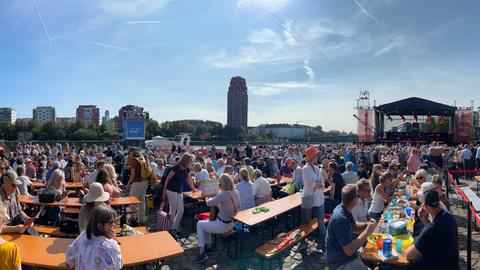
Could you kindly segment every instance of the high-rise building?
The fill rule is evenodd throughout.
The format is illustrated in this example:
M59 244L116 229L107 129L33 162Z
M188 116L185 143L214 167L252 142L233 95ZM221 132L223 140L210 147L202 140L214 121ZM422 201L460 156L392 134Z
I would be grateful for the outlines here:
M12 124L14 124L15 123L17 119L16 112L14 109L10 108L0 108L0 122L8 122Z
M110 119L110 117L109 110L107 110L106 109L105 114L102 118L102 125L108 124L107 123Z
M143 120L147 118L148 118L148 112L144 112L144 108L134 105L127 105L120 108L118 116L118 131L122 132L123 130L123 123L125 119L136 120Z
M228 93L227 116L227 125L234 127L247 127L248 121L248 98L246 82L244 78L238 76L232 78L230 82Z
M97 127L99 127L100 114L100 110L95 106L97 105L81 105L77 108L76 112L76 116L77 120L83 120L86 126L88 126L92 124L96 126Z
M56 115L55 108L51 106L39 106L33 109L33 120L37 122L41 125L51 122L55 123L56 119Z

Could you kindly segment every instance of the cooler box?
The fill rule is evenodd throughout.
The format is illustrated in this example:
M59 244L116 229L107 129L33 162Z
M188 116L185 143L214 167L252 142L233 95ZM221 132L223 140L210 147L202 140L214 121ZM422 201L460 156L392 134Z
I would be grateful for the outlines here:
M394 236L401 235L405 235L407 232L407 222L402 220L393 220L388 223L388 230L390 235Z

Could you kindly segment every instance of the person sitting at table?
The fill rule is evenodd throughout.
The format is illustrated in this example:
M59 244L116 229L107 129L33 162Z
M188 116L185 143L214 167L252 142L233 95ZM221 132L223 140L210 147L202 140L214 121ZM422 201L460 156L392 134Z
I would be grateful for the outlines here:
M292 180L293 183L297 192L301 190L303 188L302 167L299 166L295 160L291 159L289 159L288 163L287 161L287 166L291 169L293 173ZM323 173L322 176L323 178Z
M452 214L442 209L439 198L439 194L436 191L432 190L425 194L425 203L418 213L419 218L425 226L418 238L415 240L414 244L409 247L406 253L407 259L413 262L410 267L412 269L444 269L452 270L459 269L459 256L458 227L456 221Z
M31 181L34 181L36 179L37 173L36 168L32 162L33 161L29 158L28 157L25 161L25 164L26 176L30 178Z
M329 194L329 195L325 200L325 212L328 213L332 213L333 209L341 202L341 191L344 186L345 186L345 182L342 176L338 171L338 166L336 162L330 162L328 167L329 169L329 174L331 181L331 188Z
M0 269L5 270L22 270L21 261L21 257L20 250L17 244L13 242L9 242L0 237ZM8 217L7 208L1 200L0 202L0 229L7 223Z
M5 172L2 176L3 184L0 188L0 201L2 201L7 209L8 216L8 220L5 225L0 228L0 233L23 233L30 227L34 220L34 218L27 215L23 210L17 195L17 186L21 184L16 173L10 169Z
M51 191L55 193L58 196L60 196L66 192L65 185L65 177L64 172L60 169L55 169L52 173L50 179L46 185L46 189Z
M200 263L208 259L207 253L209 253L213 250L209 247L211 244L211 233L221 234L232 230L234 223L231 216L236 214L240 201L240 197L239 192L236 190L232 177L226 174L222 174L219 178L219 188L220 192L213 198L206 200L206 205L210 207L214 206L218 208L217 216L215 220L202 220L197 223L197 238L199 250L199 254L197 259L197 263Z
M378 222L380 219L382 214L385 207L385 203L389 203L391 199L387 194L385 190L392 180L392 176L390 172L385 172L380 178L380 183L375 187L374 191L371 205L368 211L368 215L374 219Z
M440 202L444 205L446 210L450 211L450 203L445 193L444 193L442 188L443 184L440 175L437 174L433 176L432 181L435 187L434 190L438 193L440 198Z
M216 173L218 177L224 173L225 167L225 161L223 159L219 159L217 160L217 164L218 170L217 168Z
M91 214L85 231L81 232L68 248L66 254L66 262L68 267L78 270L103 269L108 269L117 270L123 268L123 260L119 244L113 238L116 236L115 229L117 222L116 212L110 207L100 205L94 208Z
M84 180L85 186L86 187L87 187L92 183L94 182L96 178L98 173L104 166L106 162L105 159L100 159L96 161L95 170L86 176Z
M356 182L358 192L358 196L355 207L351 211L355 221L360 222L365 222L370 219L369 218L368 213L369 204L369 200L371 192L371 189L369 181L365 179L361 179Z
M364 178L365 179L369 179L367 172L365 168L365 165L362 163L361 162L358 166L358 178L360 179Z
M354 184L358 181L358 177L357 173L353 171L354 163L350 161L348 161L345 166L345 171L342 175L343 178L345 182L345 184L353 183Z
M266 202L272 201L272 190L269 181L262 176L262 174L261 170L257 169L255 169L252 174L252 178L254 182L253 185L253 190L255 201L255 205L259 205Z
M253 185L250 181L248 170L244 168L242 168L239 173L239 181L236 186L236 188L240 196L240 204L238 208L239 211L250 208L255 207L255 201L254 194Z
M82 161L82 159L80 155L76 155L74 159L73 174L73 182L83 182L83 180L86 175L86 166Z
M118 190L118 191L121 195L121 190L118 184L117 177L118 179L118 176L115 170L115 167L111 164L107 163L104 165L104 169L107 171L108 175L108 183Z
M415 180L417 180L413 182L417 189L420 189L421 185L426 182L428 181L428 172L422 168L415 173Z
M109 176L108 172L104 169L102 169L98 171L96 178L96 182L102 184L104 191L108 193L110 196L110 198L117 198L121 196L121 194L120 190L111 184L110 183Z
M372 234L377 226L374 218L367 222L356 222L353 217L351 211L356 205L356 200L358 196L357 191L357 186L354 184L346 184L341 191L342 202L334 210L328 225L326 237L326 261L327 265L330 270L340 269L345 270L359 270L368 269L357 254L357 250L364 244L368 236ZM354 233L360 231L356 239Z
M169 212L172 232L175 236L179 228L180 222L183 216L184 210L183 198L182 189L183 182L187 181L192 191L192 192L196 192L193 182L191 177L188 177L194 160L194 156L188 153L184 153L181 158L179 164L174 166L170 169L164 184L162 196L163 200L166 201L168 200L169 206L170 211Z
M374 189L375 189L378 184L380 183L380 178L383 173L382 166L381 164L375 164L372 169L372 172L369 179L371 188Z
M110 194L104 191L102 184L97 182L93 182L89 187L89 191L83 198L84 203L81 205L78 221L80 233L86 229L90 215L94 208L100 205L102 205L108 202L110 198Z
M28 187L32 185L32 183L29 178L25 175L25 167L22 165L21 165L17 167L17 174L19 178L19 180L22 184L18 186L18 190L21 196L22 195L29 195L28 191Z
M194 176L196 185L197 186L201 188L203 185L204 181L209 179L209 174L207 170L203 168L202 167L201 163L197 162L193 165Z
M60 169L60 162L56 161L49 161L51 162L47 163L47 168L48 170L45 175L45 179L47 183L49 182L51 177L53 173L56 169Z
M387 172L389 172L392 176L392 181L385 187L385 191L388 196L392 196L394 193L397 185L403 178L403 177L399 171L398 165L398 161L396 162L392 162L389 166Z

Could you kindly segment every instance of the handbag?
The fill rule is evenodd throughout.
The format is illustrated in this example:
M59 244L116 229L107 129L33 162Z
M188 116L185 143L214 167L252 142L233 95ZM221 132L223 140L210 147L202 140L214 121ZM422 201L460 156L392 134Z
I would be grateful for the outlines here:
M160 231L169 231L171 226L170 221L169 211L169 207L168 202L165 202L159 209L157 213L157 229Z
M116 235L120 237L125 236L143 235L144 233L126 224L124 224L121 230L121 231Z
M38 196L40 204L41 203L51 203L55 202L56 193L50 191L47 189L43 189L39 192Z
M74 219L66 217L60 221L60 231L67 234L71 234L76 235L80 233L79 228L78 219Z

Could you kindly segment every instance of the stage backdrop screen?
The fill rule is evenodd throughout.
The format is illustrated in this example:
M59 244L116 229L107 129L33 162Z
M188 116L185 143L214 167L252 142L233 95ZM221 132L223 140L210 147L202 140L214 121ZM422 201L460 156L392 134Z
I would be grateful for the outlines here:
M461 109L459 109L455 111L455 131L454 136L456 144L457 143L467 142L471 142L473 133L473 115L471 110Z
M123 136L124 140L144 140L145 138L145 121L143 120L125 120L123 124Z

